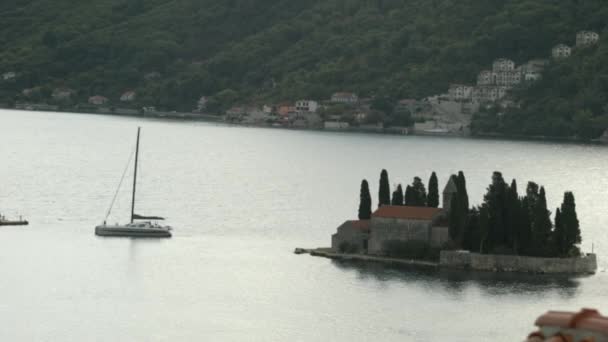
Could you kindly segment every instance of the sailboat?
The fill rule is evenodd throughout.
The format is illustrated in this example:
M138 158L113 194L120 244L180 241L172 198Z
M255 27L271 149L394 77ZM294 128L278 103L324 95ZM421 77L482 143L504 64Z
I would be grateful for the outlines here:
M95 234L99 236L112 237L124 237L147 238L168 238L172 236L171 232L172 227L168 226L164 226L151 221L161 221L165 219L157 216L150 216L136 215L135 209L138 163L140 134L141 128L138 126L135 156L133 183L131 207L131 216L130 223L126 224L118 224L110 225L104 220L103 224L95 227ZM110 213L117 195L115 195L107 215L106 220Z

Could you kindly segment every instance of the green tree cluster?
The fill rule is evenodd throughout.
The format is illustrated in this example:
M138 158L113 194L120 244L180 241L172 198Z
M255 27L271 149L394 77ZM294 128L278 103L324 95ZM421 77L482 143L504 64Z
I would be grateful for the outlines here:
M604 36L608 6L604 0L511 0L487 1L349 0L301 1L279 0L185 0L168 2L160 0L94 0L90 1L14 0L0 3L1 32L0 71L17 71L20 76L13 82L1 82L0 102L24 100L21 92L24 88L65 86L78 90L77 102L86 101L88 96L100 94L114 101L128 88L138 92L137 104L172 110L192 110L202 94L210 97L210 110L221 111L235 103L292 100L303 98L326 99L336 91L353 91L364 97L375 98L373 108L387 117L387 124L398 126L411 124L411 116L393 106L393 99L420 98L445 92L452 82L474 83L476 75L496 58L507 57L521 63L533 58L546 58L553 45L562 42L573 45L574 34L581 29L595 30ZM497 132L512 134L596 137L605 124L607 45L604 37L598 47L575 53L571 59L548 67L542 80L517 97L522 107L512 113L477 118L474 127L480 132ZM161 76L150 78L145 76L154 73Z
M581 242L580 231L574 201L574 197L571 192L566 192L561 208L556 212L555 226L551 220L551 212L548 210L545 189L534 182L528 182L525 197L519 197L515 179L509 186L504 180L501 172L495 172L492 177L492 181L484 197L484 201L479 207L471 209L467 216L465 227L463 246L467 249L484 253L507 254L512 254L545 257L555 257L576 256L579 252L577 245Z

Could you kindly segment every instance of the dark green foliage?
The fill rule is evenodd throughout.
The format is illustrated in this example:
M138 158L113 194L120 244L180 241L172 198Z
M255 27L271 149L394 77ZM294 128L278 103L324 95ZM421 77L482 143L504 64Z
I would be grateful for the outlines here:
M429 244L423 241L419 241L415 240L409 241L389 240L384 243L383 248L384 253L389 257L405 259L413 259L437 261L439 258L439 250L435 248L431 248Z
M544 187L541 187L535 204L532 209L532 245L531 254L535 256L552 256L552 245L551 241L552 235L552 229L553 225L550 217L551 213L547 208L546 197Z
M381 173L379 184L379 207L383 205L390 205L391 201L390 194L390 187L389 182L388 173L384 168Z
M404 195L403 190L401 184L399 184L397 188L393 193L393 196L391 201L391 205L396 206L403 206L404 204Z
M360 195L360 203L358 212L358 216L360 220L367 220L371 219L371 212L372 202L368 184L367 180L363 180L361 184Z
M524 255L530 255L532 248L532 222L530 204L529 199L527 196L520 199L520 225L517 231L517 235L516 239L517 245L517 253Z
M561 209L557 208L555 216L555 227L553 237L553 241L555 250L559 256L563 256L567 255L568 251L568 246L567 248L564 227L561 217Z
M518 248L518 243L517 239L519 235L519 229L521 226L521 205L518 193L516 180L513 178L510 188L509 186L506 193L505 208L505 244L517 252Z
M494 172L491 183L484 198L484 205L488 208L489 230L489 235L487 243L487 247L491 250L498 247L503 247L507 246L506 210L507 191L508 187L504 181L502 174L499 172Z
M430 207L437 208L439 205L439 195L438 180L435 172L433 172L429 180L428 187L430 188L428 189L427 206Z
M413 186L408 185L406 188L405 195L405 205L408 206L413 206L413 204L416 200L414 190L412 187Z
M563 243L561 253L565 256L573 254L577 254L577 250L576 245L581 243L581 235L578 218L577 217L575 200L572 192L566 192L564 195L564 199L561 208L561 223L563 226Z
M574 137L586 140L598 138L608 127L608 84L605 77L608 71L608 39L602 26L597 32L602 36L598 46L575 49L571 58L552 62L545 68L541 81L525 84L512 92L520 107L511 109L492 108L485 110L474 116L471 128L474 134L488 133L492 132L519 136ZM565 36L563 41L572 44L576 31L584 27L572 28L569 36ZM602 11L606 11L608 6L605 2ZM538 56L546 58L547 53Z
M405 205L409 206L413 206L422 207L426 206L427 196L426 189L422 181L419 177L415 177L412 185L407 187L405 199L406 201Z
M466 179L464 175L463 171L459 171L458 175L456 179L456 183L458 190L460 206L461 206L461 210L465 211L469 209L469 200L466 185Z
M98 92L114 100L127 88L137 89L139 104L169 109L192 109L200 95L213 96L231 88L242 102L293 100L300 98L327 98L335 91L354 91L365 97L379 98L374 107L385 112L396 125L407 123L410 117L386 105L385 99L420 98L445 92L451 82L474 83L477 72L488 67L494 58L509 57L520 63L533 58L546 58L551 47L561 41L573 45L574 34L581 29L603 30L608 11L604 0L577 1L573 0L429 1L404 0L378 1L350 0L303 1L273 0L254 1L196 0L169 1L153 0L95 0L89 1L15 0L0 3L1 33L0 70L14 70L23 74L23 82L10 89L4 85L0 89L0 98L15 97L24 87L65 85L82 91L79 101ZM606 47L602 45L549 68L539 83L523 99L522 110L489 127L500 131L530 134L547 130L568 134L573 130L594 135L596 121L601 117L598 107L605 102ZM162 76L155 80L144 80L143 74L157 70ZM580 114L575 126L573 117L579 108L592 114ZM223 102L217 110L228 106Z

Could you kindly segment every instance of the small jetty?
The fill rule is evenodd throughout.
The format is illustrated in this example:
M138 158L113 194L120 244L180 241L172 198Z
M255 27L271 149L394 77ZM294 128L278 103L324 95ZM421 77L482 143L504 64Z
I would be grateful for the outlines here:
M327 258L336 260L351 261L355 261L374 262L395 265L416 266L420 266L436 268L440 266L437 262L409 259L402 259L379 256L358 254L352 254L336 253L330 248L318 248L314 249L296 248L293 254L308 254L312 256Z
M24 226L29 225L29 221L25 220L20 216L18 220L11 220L6 218L5 216L1 215L0 218L0 226Z

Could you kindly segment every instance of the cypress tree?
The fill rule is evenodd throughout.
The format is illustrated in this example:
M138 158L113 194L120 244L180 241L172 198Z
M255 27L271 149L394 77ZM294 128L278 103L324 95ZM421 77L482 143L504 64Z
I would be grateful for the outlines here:
M561 208L561 219L563 226L565 255L568 255L572 253L577 254L576 250L576 245L582 242L579 221L577 217L575 199L572 192L566 192L564 195L564 199Z
M537 256L551 256L551 247L552 224L550 216L551 214L547 207L546 196L544 187L541 187L537 201L533 209L532 226L533 254Z
M520 226L517 232L518 236L517 241L517 253L524 255L531 255L531 254L532 224L531 212L532 208L530 206L528 197L527 196L520 199Z
M499 172L494 172L491 183L484 198L484 204L487 208L488 218L488 236L487 247L489 251L496 247L505 245L505 207L507 186L504 181L502 174Z
M481 237L480 217L480 213L478 208L472 208L467 216L467 220L463 237L462 247L466 250L478 252L480 247Z
M435 172L432 172L432 174L429 180L428 187L427 207L439 208L439 197L438 180Z
M513 251L517 251L518 230L520 226L520 211L521 211L518 192L517 189L517 184L515 179L513 179L510 187L508 187L506 196L505 209L505 235L504 240L506 241L507 245L512 247Z
M425 187L422 181L419 177L415 177L412 185L413 197L413 206L424 207L426 206L427 195Z
M555 246L555 250L558 256L562 257L567 255L568 251L568 247L566 246L565 237L564 226L562 220L561 209L557 208L555 216L555 228L553 234L553 241Z
M405 195L405 205L408 206L415 206L416 199L415 196L414 190L409 184L406 188Z
M383 205L390 205L391 201L390 194L390 187L389 182L388 173L384 168L381 173L379 185L379 207Z
M371 195L369 190L369 186L368 181L364 179L361 184L360 197L360 203L359 207L358 216L360 220L367 220L371 219L371 208L372 204Z
M397 188L393 193L392 202L391 200L391 205L396 206L403 206L404 204L404 196L401 184L399 184Z
M459 201L461 202L461 206L462 210L464 210L468 211L469 207L469 200L466 185L466 180L463 171L459 171L458 175L456 179L456 183L458 191L459 197Z

